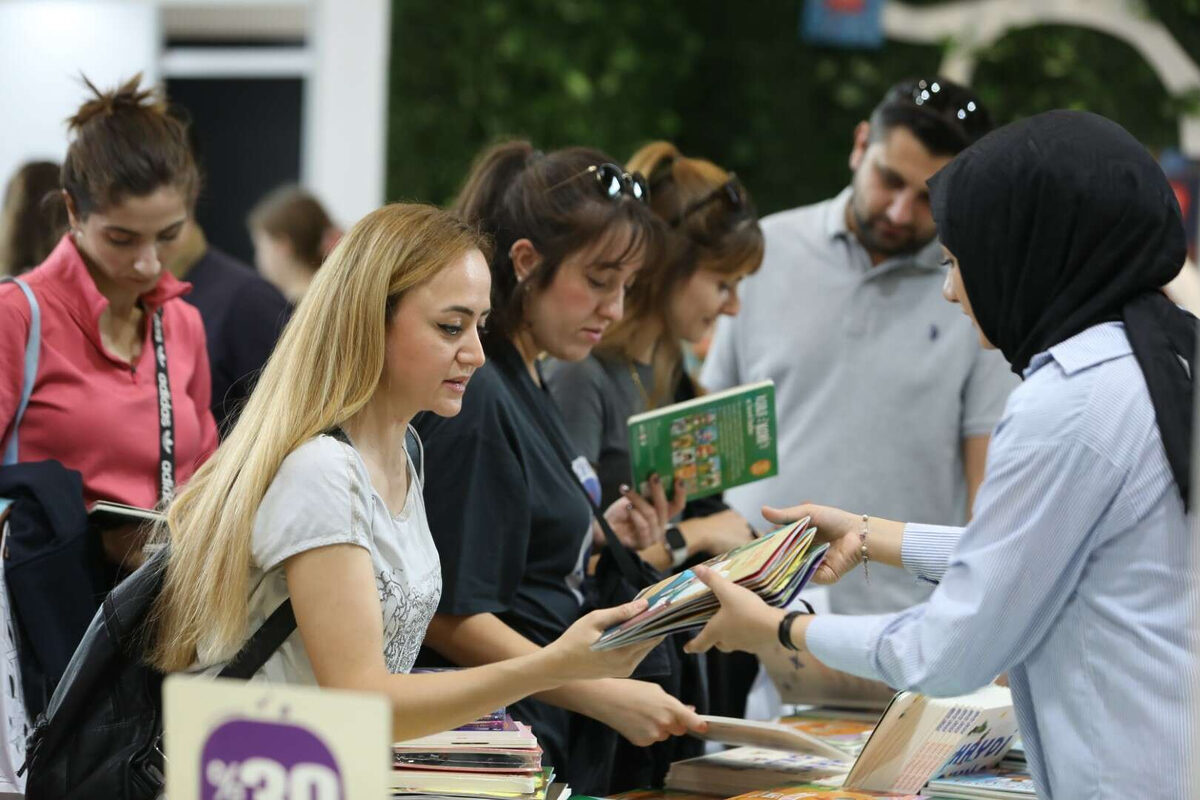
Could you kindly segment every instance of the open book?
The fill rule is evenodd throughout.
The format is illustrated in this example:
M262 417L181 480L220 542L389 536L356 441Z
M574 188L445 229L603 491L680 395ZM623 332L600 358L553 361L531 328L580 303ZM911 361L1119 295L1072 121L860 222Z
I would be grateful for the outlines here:
M667 777L667 788L728 794L767 788L785 783L804 783L856 791L916 793L932 778L959 774L998 764L1015 739L1016 721L1009 689L992 685L971 694L953 698L932 698L912 692L897 693L856 758L844 752L835 758L830 750L817 753L807 740L821 737L809 729L804 737L793 736L780 728L794 727L784 723L760 723L740 726L738 741L754 745L674 763Z
M757 594L770 605L784 606L792 601L812 576L827 549L827 545L810 548L817 529L809 527L806 517L794 523L704 562L708 567ZM711 591L689 569L640 591L637 597L647 599L650 606L640 614L604 632L592 646L596 650L604 650L669 634L701 627L718 611L719 603Z
M776 447L777 433L773 382L765 381L729 389L631 416L628 421L633 484L646 493L645 484L651 474L656 473L662 478L664 487L670 494L676 484L687 490L690 500L777 474L778 468Z

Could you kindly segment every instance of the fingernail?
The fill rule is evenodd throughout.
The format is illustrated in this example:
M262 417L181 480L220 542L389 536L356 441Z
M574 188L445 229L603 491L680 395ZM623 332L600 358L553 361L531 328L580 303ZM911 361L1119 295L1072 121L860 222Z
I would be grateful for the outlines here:
M628 493L630 491L630 487L624 483L619 486L619 492L622 494Z
M660 479L657 473L650 475L650 481L656 485L660 483Z

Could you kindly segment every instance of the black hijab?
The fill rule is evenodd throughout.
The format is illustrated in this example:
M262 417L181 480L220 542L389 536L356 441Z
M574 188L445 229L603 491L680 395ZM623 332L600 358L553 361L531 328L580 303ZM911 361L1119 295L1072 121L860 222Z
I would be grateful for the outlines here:
M1160 289L1178 274L1185 260L1185 238L1178 202L1159 165L1139 142L1117 124L1096 114L1052 110L1000 128L966 149L930 180L932 209L941 241L958 260L965 290L981 330L1021 375L1033 356L1103 321L1123 320L1135 356L1147 383L1168 460L1186 506L1189 496L1193 371L1197 335L1196 318L1171 303Z

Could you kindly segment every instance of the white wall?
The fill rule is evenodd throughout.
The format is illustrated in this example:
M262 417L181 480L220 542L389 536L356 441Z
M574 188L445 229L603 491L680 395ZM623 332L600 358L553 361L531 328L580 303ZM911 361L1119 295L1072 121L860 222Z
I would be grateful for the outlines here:
M302 136L303 158L302 176L304 183L326 203L335 219L347 226L383 202L385 190L387 95L387 73L390 48L390 2L386 0L315 0L310 11L310 46L314 54L313 71L306 87L305 129Z
M62 161L67 145L65 120L87 95L78 75L82 72L100 88L107 88L141 70L149 81L156 81L160 37L156 5L135 0L98 2L82 0L0 0L0 108L5 109L5 120L0 140L0 185L26 160L41 158Z
M0 107L7 111L0 147L0 186L20 163L37 157L61 160L67 145L64 120L86 96L77 77L81 69L103 89L141 70L151 82L160 79L166 66L178 72L181 52L163 58L166 24L175 32L197 33L198 25L215 37L240 34L293 37L306 29L307 48L289 69L303 71L306 82L303 115L301 181L323 200L337 220L348 225L383 202L385 187L387 95L387 73L390 43L390 0L0 0ZM237 74L248 74L243 65L295 56L289 52L236 54ZM214 69L213 75L230 69Z

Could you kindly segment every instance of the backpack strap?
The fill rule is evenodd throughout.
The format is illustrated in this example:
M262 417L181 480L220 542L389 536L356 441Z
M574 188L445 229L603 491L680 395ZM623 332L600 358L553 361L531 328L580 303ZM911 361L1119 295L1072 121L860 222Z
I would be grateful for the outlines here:
M41 331L41 320L40 307L33 292L26 282L14 277L0 278L0 283L11 282L17 284L26 297L30 307L31 315L30 327L25 350L24 370L21 399L12 422L11 433L0 464L7 466L18 462L18 429L31 395L39 363Z
M297 626L290 597L282 602L221 672L217 677L248 680L258 671L291 634Z

